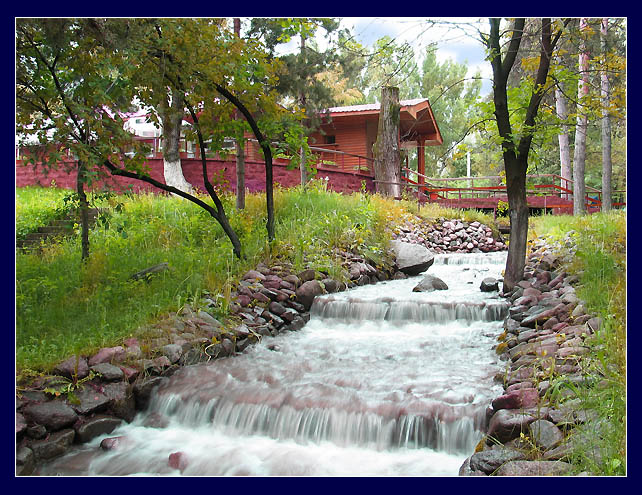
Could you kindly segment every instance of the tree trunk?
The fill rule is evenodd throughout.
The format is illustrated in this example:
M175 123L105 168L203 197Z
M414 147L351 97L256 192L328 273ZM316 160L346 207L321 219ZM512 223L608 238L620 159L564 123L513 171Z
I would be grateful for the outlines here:
M505 156L506 183L509 207L510 227L510 235L508 255L504 274L503 289L504 294L512 289L523 277L526 255L529 215L526 196L526 171L527 167L525 163L521 163L515 158L507 160Z
M300 152L300 161L299 165L301 185L305 187L309 178L308 175L306 165L306 156L305 151L303 147L301 147ZM305 51L306 45L305 43L306 39L304 34L301 34L300 49L301 56L305 61ZM299 103L301 108L305 108L306 102L306 95L303 89L302 89L299 96ZM302 83L302 88L306 87L305 86L305 79ZM302 76L305 78L305 74Z
M235 146L236 150L236 208L240 210L245 208L245 168L244 145L244 139L242 138L236 140Z
M86 194L84 190L85 178L85 167L82 161L78 159L78 168L76 186L77 193L79 198L80 208L79 215L80 213L81 239L81 258L82 262L88 261L89 255L89 205Z
M183 174L179 149L180 143L181 126L183 118L183 102L177 90L171 90L171 97L172 100L170 106L164 106L161 110L161 116L163 131L163 152L164 174L165 183L186 192L190 192L193 190L192 186L185 178ZM206 152L202 148L201 153Z
M560 159L560 175L562 179L560 182L560 186L566 189L571 189L571 183L564 179L572 180L572 170L570 154L570 149L568 127L566 124L562 124L562 132L558 136ZM557 116L560 120L565 122L568 117L568 113L566 99L560 88L556 87L555 92L555 99ZM570 193L562 193L561 197L565 199L570 199Z
M581 76L578 85L578 104L573 167L573 214L578 215L586 212L585 197L585 169L587 124L588 120L586 113L586 109L583 108L589 88L588 83L588 55L583 32L587 28L586 19L582 18L580 21L580 40L579 71Z
M237 138L235 143L236 155L236 185L237 189L236 194L236 208L240 210L245 208L245 158L244 154L245 142L242 133L240 133L241 135ZM236 36L240 38L240 26L241 28L240 18L234 18L234 32ZM239 118L238 113L237 113L235 118Z
M301 183L305 188L305 184L306 186L308 180L308 176L306 166L306 155L305 150L302 146L299 151L300 155L300 166L299 164L300 171L300 175Z
M382 87L377 141L374 146L375 156L374 167L377 184L377 191L385 195L396 197L401 197L401 171L399 143L399 120L400 116L399 89L395 87Z
M602 126L601 130L602 138L602 211L608 211L612 209L612 169L611 146L611 128L609 112L609 87L608 74L605 67L601 74L602 119ZM607 34L608 18L603 18L601 24L601 47L605 65L607 56Z

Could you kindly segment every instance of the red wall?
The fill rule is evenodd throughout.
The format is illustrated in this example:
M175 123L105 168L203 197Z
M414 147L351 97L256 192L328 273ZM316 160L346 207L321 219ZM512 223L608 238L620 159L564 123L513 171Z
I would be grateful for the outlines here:
M35 171L31 165L23 166L20 162L16 162L16 187L38 184L44 186L50 186L53 179L57 187L75 189L76 173L65 173L62 166L57 170L51 170L49 174L45 176L40 166ZM365 180L367 190L374 191L373 178L366 175L347 173L339 171L319 168L317 178L328 176L328 187L335 191L348 193L360 190ZM228 188L236 192L236 180L235 163L212 159L208 159L208 172L211 180L215 184L214 178L218 179L222 169L224 180ZM245 165L246 171L245 186L250 192L265 191L265 168L263 163L247 160ZM273 164L273 181L284 187L291 187L300 184L300 173L298 169L288 170L285 164ZM103 181L115 190L126 190L131 183L134 191L146 191L161 192L157 188L142 181L120 177L109 176ZM202 168L201 161L196 159L182 159L183 172L186 179L201 191L205 191L202 175ZM152 158L147 161L151 168L150 177L164 183L163 172L163 159ZM73 165L72 161L67 165Z

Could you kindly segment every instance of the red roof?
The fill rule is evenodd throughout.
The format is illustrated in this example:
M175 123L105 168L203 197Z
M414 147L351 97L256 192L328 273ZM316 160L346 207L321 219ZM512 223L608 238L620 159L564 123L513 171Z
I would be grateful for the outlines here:
M418 99L400 100L400 126L403 141L409 141L424 140L426 145L436 145L443 144L443 139L429 102L428 98L416 98ZM380 109L380 103L374 103L370 104L356 105L328 108L329 118L342 120L354 116L378 116Z

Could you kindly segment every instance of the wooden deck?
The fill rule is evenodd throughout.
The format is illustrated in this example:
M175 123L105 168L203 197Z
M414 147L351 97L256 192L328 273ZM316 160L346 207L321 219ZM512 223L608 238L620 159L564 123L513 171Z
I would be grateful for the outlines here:
M495 215L501 210L502 203L508 203L506 188L500 176L443 178L432 178L424 176L408 168L404 168L403 184L415 193L421 203L432 203L453 208L492 211ZM527 175L527 204L533 213L573 214L572 180L553 174L543 174L541 175ZM601 191L587 186L585 200L587 212L592 213L601 211ZM625 191L614 191L615 197L623 200L613 202L614 209L624 207ZM413 173L417 180L409 178Z

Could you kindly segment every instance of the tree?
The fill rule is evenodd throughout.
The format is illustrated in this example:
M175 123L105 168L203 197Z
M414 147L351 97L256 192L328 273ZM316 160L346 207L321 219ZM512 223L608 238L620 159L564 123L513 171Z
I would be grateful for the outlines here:
M374 145L374 159L375 178L380 181L377 185L377 191L393 197L401 197L401 191L399 133L400 107L399 102L399 89L395 87L384 87L381 91L381 106L379 118L377 139Z
M524 36L525 18L515 18L509 31L509 40L506 50L502 50L502 34L500 30L501 19L490 18L490 33L482 38L488 48L493 74L493 92L494 114L501 143L506 179L511 233L503 285L503 292L509 292L522 279L524 270L528 227L528 206L526 200L526 174L528 166L528 157L535 130L538 109L545 92L549 87L547 80L554 48L562 32L560 27L554 36L551 19L545 18L541 19L540 45L540 56L535 78L530 88L530 97L521 122L521 135L514 134L508 103L507 84L509 76L517 57L520 45Z
M275 88L282 98L282 105L293 110L298 107L305 113L305 130L308 135L319 128L323 112L334 104L333 91L319 76L327 71L329 67L336 67L339 60L332 37L338 31L339 21L329 18L276 18L272 19L252 19L248 36L264 40L267 50L283 65L278 74L278 82ZM308 146L302 145L290 165L298 165L301 173L301 184L305 185L314 170L306 158L308 153ZM299 52L278 56L274 55L277 45L288 42L299 37ZM332 41L325 50L320 50L313 38L320 28L324 30L326 39Z
M580 80L578 84L578 105L573 164L573 214L578 215L586 212L585 197L585 171L586 149L586 140L588 121L587 110L585 106L588 99L589 85L588 75L589 61L584 34L587 27L586 18L580 19L580 45L579 62Z
M245 208L245 158L244 153L245 145L245 141L242 130L238 133L235 140L236 162L236 208L240 210ZM241 22L240 18L234 18L234 32L236 36L241 37ZM236 118L239 119L240 117L237 112Z
M238 237L230 225L221 201L209 179L205 149L219 150L234 121L235 109L241 112L260 143L266 161L266 199L268 240L274 240L274 209L272 185L272 154L269 140L264 133L277 133L282 122L293 123L276 102L275 94L269 88L274 82L274 63L268 63L260 44L246 43L222 29L222 20L186 19L34 20L17 21L18 44L17 73L26 75L18 80L17 94L22 97L18 112L23 131L36 135L44 142L72 150L84 162L96 167L95 174L105 173L140 180L191 201L207 211L222 227L232 244L234 253L239 259L243 255ZM167 95L167 85L179 91L185 108L190 113L193 123L187 137L198 139L201 150L203 180L213 206L194 195L153 179L145 168L146 148L133 140L133 136L123 128L122 111L129 109L133 100L156 109ZM54 152L48 162L54 166L58 161ZM53 35L47 35L49 24L55 27ZM54 136L47 136L44 131L50 128L54 130ZM43 50L51 51L51 58L44 55Z
M414 49L407 43L397 44L394 39L384 36L375 42L367 59L365 70L361 83L362 92L366 94L364 103L373 103L378 101L383 87L397 87L399 91L399 99L410 99L420 97L421 85L420 72L415 61Z
M554 94L555 98L556 112L558 118L561 122L561 131L558 135L560 166L560 175L562 178L560 186L568 190L570 185L568 181L572 179L572 169L570 155L569 134L567 122L568 116L567 102L562 85L561 81L556 85ZM568 199L569 194L563 194L564 197Z
M89 256L88 219L88 203L84 188L100 177L93 168L97 163L89 148L102 149L122 143L123 133L113 133L108 123L113 119L107 108L116 111L130 109L131 104L124 91L125 85L110 70L112 61L109 56L104 56L99 63L93 63L98 43L87 35L87 26L71 20L61 19L19 19L16 23L16 88L17 132L27 141L36 138L44 152L29 157L28 161L46 171L57 166L65 153L77 157L77 171L76 189L80 205L81 235L81 258L84 262ZM140 164L134 160L129 160L133 168Z
M435 164L434 175L441 175L445 169L450 167L452 172L458 175L453 169L456 156L453 152L464 139L477 115L475 105L479 97L481 89L481 77L479 73L471 78L467 77L468 68L466 64L460 64L451 60L438 62L434 48L430 47L426 51L421 72L421 96L429 99L434 114L439 116L439 127L443 140L443 147L425 147L427 157L426 162Z
M608 72L605 67L601 72L602 121L602 211L609 211L612 207L612 171L611 148L611 129L609 109L609 85ZM602 54L605 62L608 55L607 34L608 36L608 17L601 20L601 27L600 31L601 35Z
M182 171L180 152L180 143L183 119L185 115L183 103L184 97L178 89L169 87L167 96L170 101L161 101L158 108L162 124L164 175L165 183L187 192L192 192L192 186L185 178Z

